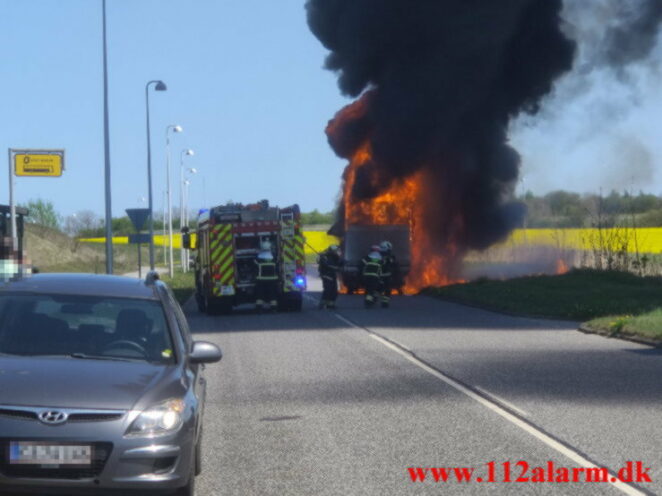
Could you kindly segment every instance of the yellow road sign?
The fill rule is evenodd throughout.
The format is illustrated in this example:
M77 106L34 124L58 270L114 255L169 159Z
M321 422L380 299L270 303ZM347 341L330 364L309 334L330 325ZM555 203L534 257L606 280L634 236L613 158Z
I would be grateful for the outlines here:
M14 155L15 171L16 176L38 176L57 177L61 176L64 168L63 152L27 152L25 153L17 153Z

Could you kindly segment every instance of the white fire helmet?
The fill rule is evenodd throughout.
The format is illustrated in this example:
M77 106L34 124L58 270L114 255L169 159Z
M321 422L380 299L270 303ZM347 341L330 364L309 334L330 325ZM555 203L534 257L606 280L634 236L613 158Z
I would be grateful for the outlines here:
M388 241L383 241L380 245L380 251L383 253L387 253L391 251L392 249L392 243Z
M381 246L376 244L371 246L371 251L376 252L380 252L381 250Z
M371 251L368 256L371 260L378 262L382 260L382 256L380 252L377 250L373 250L375 251Z
M267 240L263 241L262 241L260 245L260 249L263 251L271 251L271 242Z
M262 261L266 261L268 262L273 261L273 255L271 251L269 250L262 250L258 255L258 259Z

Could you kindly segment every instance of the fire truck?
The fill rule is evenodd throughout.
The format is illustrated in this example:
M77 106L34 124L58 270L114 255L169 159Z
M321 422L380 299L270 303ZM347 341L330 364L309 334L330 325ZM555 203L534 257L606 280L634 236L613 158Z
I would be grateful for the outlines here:
M282 311L300 311L302 307L303 293L306 288L306 279L304 245L305 241L301 229L299 205L284 208L272 207L264 200L252 205L231 204L204 210L199 214L194 251L195 260L196 299L199 310L210 314L229 313L237 305L256 302L255 285L257 273L256 258L265 242L269 242L276 262L279 279L278 309ZM191 239L185 234L184 245L191 247Z

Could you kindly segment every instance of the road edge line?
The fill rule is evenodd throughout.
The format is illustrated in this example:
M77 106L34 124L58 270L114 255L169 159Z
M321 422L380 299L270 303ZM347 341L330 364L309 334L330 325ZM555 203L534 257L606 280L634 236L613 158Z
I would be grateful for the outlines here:
M546 445L584 468L601 468L605 465L600 465L590 460L587 456L568 444L542 429L502 404L477 390L473 387L443 372L420 358L414 353L401 345L365 327L360 326L335 311L334 316L351 327L365 331L372 338L438 379L486 407L537 439ZM609 476L608 484L630 496L649 496L654 494L640 487L617 480L611 480L617 478L615 472L608 468Z

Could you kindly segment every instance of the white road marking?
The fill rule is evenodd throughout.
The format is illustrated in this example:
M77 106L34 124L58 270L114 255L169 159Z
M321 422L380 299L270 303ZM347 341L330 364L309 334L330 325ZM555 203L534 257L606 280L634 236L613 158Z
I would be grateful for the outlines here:
M516 411L516 412L525 417L527 417L530 415L527 412L519 408L510 402L496 395L485 389L478 386L474 386L474 388L480 391L484 394L494 399L498 402L505 405L512 410Z
M340 320L351 327L355 328L359 327L352 322L348 320L341 315L337 313L334 313L335 316Z
M561 454L567 457L581 467L588 468L600 468L579 453L559 442L541 430L514 415L504 408L497 402L484 397L478 394L452 378L431 367L416 357L380 336L350 321L338 313L333 313L337 318L352 327L366 331L375 340L403 357L412 363L458 391L466 395L510 422ZM625 494L632 496L647 496L645 493L617 479L615 474L610 472L608 483Z

